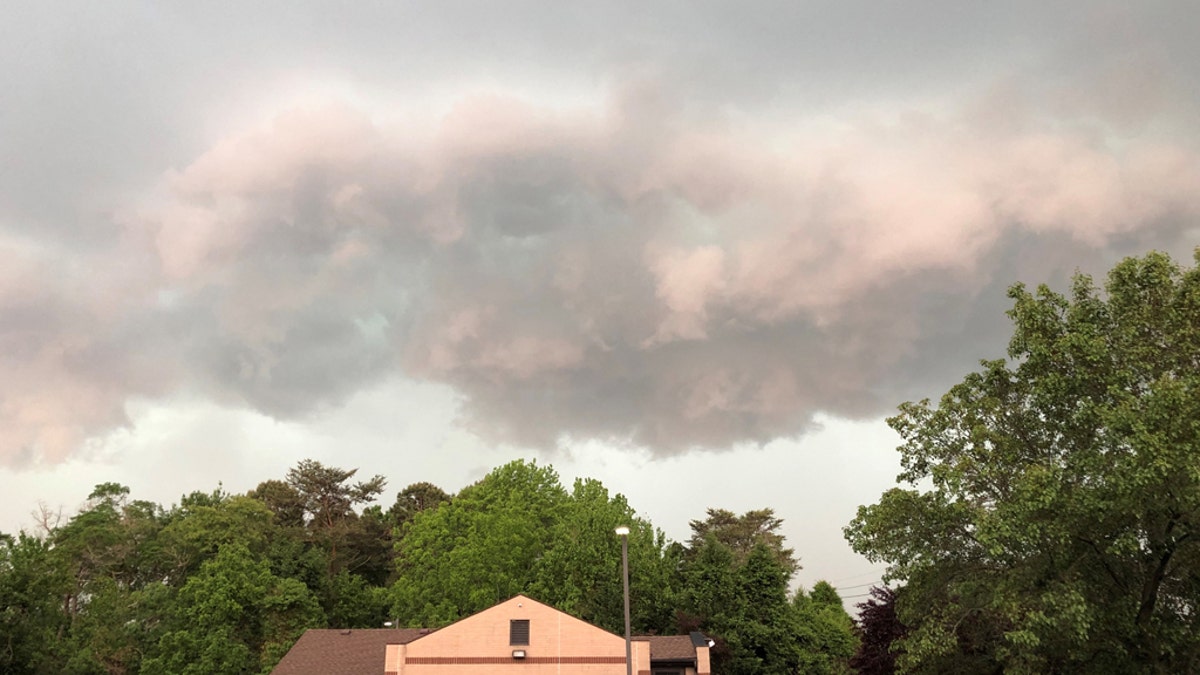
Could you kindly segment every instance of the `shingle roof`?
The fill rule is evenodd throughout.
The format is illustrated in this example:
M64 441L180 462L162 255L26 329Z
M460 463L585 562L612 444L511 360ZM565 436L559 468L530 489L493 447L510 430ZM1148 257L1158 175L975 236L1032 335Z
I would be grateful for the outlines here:
M381 675L386 657L386 644L405 644L429 632L421 629L385 629L308 629L273 670L271 675L309 675L316 672L325 675Z
M632 640L649 642L650 650L650 658L652 662L683 661L695 662L696 656L696 649L689 635L674 635L672 636L634 636Z

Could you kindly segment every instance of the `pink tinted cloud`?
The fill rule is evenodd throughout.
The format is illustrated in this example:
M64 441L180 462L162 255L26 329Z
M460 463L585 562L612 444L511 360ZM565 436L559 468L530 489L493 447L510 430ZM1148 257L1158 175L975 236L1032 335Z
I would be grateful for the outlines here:
M166 200L129 218L126 241L86 263L95 268L132 268L102 284L45 278L42 269L70 270L68 263L0 247L0 316L21 318L31 304L55 311L0 325L10 380L0 385L4 462L62 459L87 439L123 424L127 398L187 388L286 418L338 402L380 377L399 375L447 382L463 396L465 421L484 436L551 445L560 437L627 439L662 452L763 441L801 432L816 413L874 414L906 388L910 362L937 358L946 309L922 303L930 292L969 308L983 289L1012 279L995 254L1012 240L1067 241L1073 253L1116 250L1129 237L1169 232L1200 211L1200 155L1191 136L1134 132L1100 106L1067 118L1007 85L976 101L776 133L716 115L692 115L660 86L642 81L621 89L600 108L554 109L502 95L468 96L428 134L414 127L386 126L345 105L286 113L264 129L231 136L166 178ZM1174 119L1149 107L1142 129L1168 128ZM155 266L128 264L149 255Z
M261 362L276 368L271 356L295 316L352 288L341 271L410 264L437 271L437 283L419 282L422 293L403 315L384 309L389 321L414 328L389 334L398 362L409 374L450 383L462 392L473 428L515 434L528 425L551 424L529 437L599 428L664 448L691 443L721 445L798 428L819 410L857 409L854 392L876 387L924 338L920 325L903 319L886 337L854 333L879 292L936 273L953 280L953 293L975 294L992 279L980 269L999 241L1014 234L1063 234L1093 249L1169 215L1195 214L1197 154L1154 137L1125 137L1092 123L1074 125L1048 117L1035 105L995 106L983 117L978 106L868 118L785 140L725 122L692 121L643 85L622 92L603 110L553 110L499 95L466 97L427 139L407 137L404 130L373 127L352 110L333 108L318 115L292 116L265 132L221 143L173 181L189 211L163 219L159 235L164 268L209 278L219 269L232 270L240 287L217 311L237 337L266 350ZM306 271L282 288L263 286L245 269L289 231L262 229L265 217L294 218L297 227L331 232L310 255ZM566 402L636 385L646 403L640 412L604 422ZM565 410L513 410L502 392L536 386L558 390ZM310 224L288 210L314 168L325 178L315 199L325 208ZM761 335L799 331L813 342L797 350L752 347ZM500 218L516 205L546 223L533 227ZM396 230L414 232L425 244L398 248L389 239ZM803 361L816 357L828 372L800 376ZM603 206L577 227L562 219ZM723 362L720 354L753 351L737 363ZM686 358L662 351L693 344ZM902 306L874 309L903 315ZM257 168L226 175L235 165Z

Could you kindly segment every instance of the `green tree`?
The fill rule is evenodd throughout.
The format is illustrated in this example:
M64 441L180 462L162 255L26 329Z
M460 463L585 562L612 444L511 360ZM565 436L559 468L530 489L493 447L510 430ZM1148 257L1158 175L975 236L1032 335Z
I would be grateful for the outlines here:
M934 404L906 403L889 423L903 437L901 479L914 487L889 489L876 504L862 508L845 532L854 548L873 560L890 562L889 578L907 581L898 609L910 632L902 642L901 668L932 671L942 658L971 658L960 671L1135 673L1195 672L1200 666L1200 444L1200 269L1181 269L1164 254L1123 260L1111 271L1103 294L1086 275L1076 275L1069 298L1042 286L1032 293L1019 284L1011 288L1013 331L1006 360L987 361Z
M243 496L231 496L219 489L211 493L195 492L183 498L180 505L167 514L167 523L159 537L159 551L168 571L165 579L175 587L181 586L223 547L235 544L241 545L256 556L262 556L268 548L271 540L277 533L270 510L258 500Z
M783 540L755 542L743 558L709 530L698 543L694 537L681 571L680 630L701 630L717 642L713 650L713 672L719 675L812 673L819 674L848 672L847 661L853 654L857 643L849 616L845 612L835 591L826 582L820 582L811 594L798 593L789 603L788 584L792 574L780 554Z
M757 545L763 544L791 576L801 569L792 549L784 547L784 536L778 531L784 521L775 516L774 511L768 508L749 511L739 516L728 510L708 508L706 520L690 520L692 534L689 545L694 551L703 545L705 539L711 536L730 549L739 561L744 562Z
M348 483L358 471L325 466L316 460L305 459L287 472L286 483L298 495L305 514L305 521L317 542L328 552L328 576L333 577L340 569L352 568L361 563L360 552L346 546L346 542L360 524L354 506L372 501L382 493L386 483L384 477L377 475L365 481Z
M549 547L538 561L530 592L541 600L586 621L618 633L624 631L623 592L620 538L614 533L617 526L628 525L631 608L631 625L636 633L663 632L673 624L673 577L678 560L666 546L665 536L649 523L639 518L622 495L611 496L602 483L593 479L579 479L559 510Z
M351 484L347 482L357 473L357 469L348 470L326 466L314 460L305 459L287 472L286 484L294 490L303 505L306 522L319 529L333 529L341 522L351 518L354 514L353 507L358 504L373 501L383 490L387 481L379 474L367 480Z
M157 505L141 501L128 502L129 488L115 483L103 483L94 489L84 510L72 517L69 522L49 533L48 540L57 557L68 565L73 582L72 588L63 598L63 610L71 618L79 612L82 602L91 595L91 585L99 580L112 579L125 589L138 588L145 584L161 581L165 574L157 546L159 533L163 527L163 514Z
M388 510L387 514L397 528L403 528L420 512L437 507L451 500L451 496L439 487L429 482L418 482L408 486L398 493L393 506Z
M393 587L393 613L404 624L433 627L444 625L529 589L536 577L537 562L549 548L555 534L558 515L567 497L553 468L517 460L493 470L483 480L466 488L447 505L417 513L398 545L398 578Z
M55 554L48 542L21 532L16 537L0 534L0 672L18 675L61 672L63 660L58 647L69 626L66 614L62 610L62 599L72 591L73 582L65 560Z
M275 516L276 525L283 527L301 527L305 524L306 512L306 499L295 487L283 481L273 479L261 482L255 489L249 492L247 496L259 500L267 506Z
M223 546L214 558L205 562L181 589L174 605L170 629L159 640L153 655L143 662L142 672L148 674L192 675L253 673L269 671L306 627L324 625L324 618L316 600L304 585L295 580L274 577L266 560L254 556L242 543Z
M799 656L799 666L796 672L817 675L830 675L851 672L850 661L858 649L859 643L851 617L845 610L840 596L828 582L818 581L807 595L801 590L797 591L792 600L793 620L797 625L796 631Z

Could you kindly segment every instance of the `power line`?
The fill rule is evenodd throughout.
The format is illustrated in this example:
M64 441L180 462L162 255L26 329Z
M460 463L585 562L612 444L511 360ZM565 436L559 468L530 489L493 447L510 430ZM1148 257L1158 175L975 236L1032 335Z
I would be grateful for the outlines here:
M834 580L827 581L832 585L836 585L842 582L858 579L870 576L877 576L884 570L874 570L844 577Z
M882 583L882 579L866 583L841 587L837 587L834 589L839 591L865 587L870 586L874 586Z

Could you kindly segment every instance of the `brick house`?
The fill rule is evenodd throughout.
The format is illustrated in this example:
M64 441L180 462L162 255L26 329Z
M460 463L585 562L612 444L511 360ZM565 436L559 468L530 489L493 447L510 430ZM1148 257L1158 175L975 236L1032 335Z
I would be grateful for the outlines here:
M520 595L438 630L412 629L313 629L306 632L273 670L271 675L462 675L485 673L580 675L625 675L625 639L528 597ZM632 639L633 672L639 675L711 675L708 640L698 632L688 636L637 636Z

